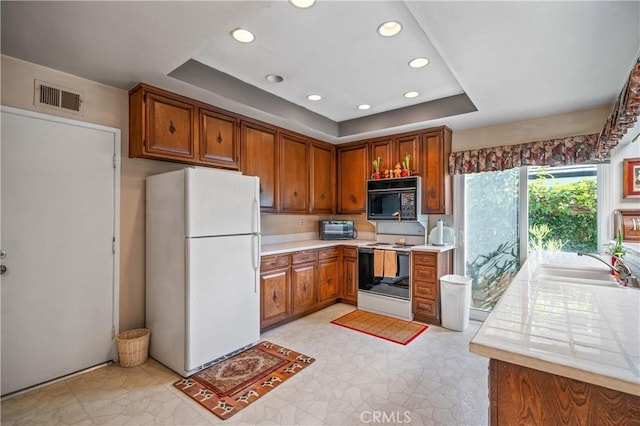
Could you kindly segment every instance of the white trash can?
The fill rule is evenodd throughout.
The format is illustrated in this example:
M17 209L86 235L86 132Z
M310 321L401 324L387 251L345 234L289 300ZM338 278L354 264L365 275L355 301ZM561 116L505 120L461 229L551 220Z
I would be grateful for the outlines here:
M441 308L442 306L442 326L449 329L457 331L464 331L469 324L469 314L471 302L471 290L472 278L458 275L445 275L440 278Z

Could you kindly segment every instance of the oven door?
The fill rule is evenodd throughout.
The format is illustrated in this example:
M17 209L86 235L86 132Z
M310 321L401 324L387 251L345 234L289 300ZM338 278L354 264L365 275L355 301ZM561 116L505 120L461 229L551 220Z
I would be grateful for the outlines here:
M396 260L395 264L396 273L389 277L381 276L376 276L374 272L375 250L371 248L358 248L358 289L361 291L379 295L406 300L410 300L410 253L407 251L395 251ZM379 252L384 253L381 249Z

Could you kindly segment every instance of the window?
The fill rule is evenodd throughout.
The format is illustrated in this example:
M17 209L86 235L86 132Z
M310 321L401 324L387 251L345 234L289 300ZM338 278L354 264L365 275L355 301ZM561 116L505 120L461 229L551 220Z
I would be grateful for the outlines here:
M457 253L456 272L472 277L472 318L482 319L494 306L517 272L529 253L536 250L553 250L598 252L598 177L601 166L587 165L583 166L547 167L527 167L455 176L456 203L463 208L456 209L454 221L462 236Z

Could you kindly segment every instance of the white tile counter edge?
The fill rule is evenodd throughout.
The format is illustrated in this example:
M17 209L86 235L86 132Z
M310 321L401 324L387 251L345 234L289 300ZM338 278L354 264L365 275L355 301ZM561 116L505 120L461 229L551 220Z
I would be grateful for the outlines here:
M374 243L374 240L351 239L353 240L313 240L293 241L269 244L263 244L261 248L261 254L262 256L286 253L296 251L324 248L343 245L359 247ZM456 247L452 246L420 245L411 247L411 250L419 251L442 252L452 250Z
M571 357L561 353L545 352L533 352L523 345L519 347L511 343L506 343L497 338L493 338L485 333L489 328L502 329L496 324L502 320L495 315L502 301L507 299L513 294L519 294L523 286L533 283L532 276L539 263L554 263L586 265L589 258L578 258L574 253L559 254L555 253L555 258L542 258L540 262L532 258L526 262L511 283L501 299L469 344L470 351L479 355L573 379L640 396L640 378L637 371L628 370L624 371L623 365L619 367L617 374L612 372L604 365L600 366L593 362L580 362ZM621 293L611 293L611 298L622 297L631 301L637 313L640 309L640 289L635 289L593 287L593 293L601 295L602 291L609 292L623 292ZM563 286L578 286L583 290L588 290L591 286L580 284L570 284L562 283ZM597 261L588 263L589 267L597 267ZM532 306L524 306L528 313L532 311ZM523 316L523 312L514 312L515 316ZM635 324L635 331L640 330L640 324ZM633 340L635 336L627 336Z

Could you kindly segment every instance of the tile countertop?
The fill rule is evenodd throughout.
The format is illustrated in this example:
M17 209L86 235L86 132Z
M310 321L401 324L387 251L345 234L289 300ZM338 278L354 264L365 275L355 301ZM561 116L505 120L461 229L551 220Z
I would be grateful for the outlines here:
M640 289L620 287L607 287L575 283L566 283L531 279L539 263L556 263L565 266L581 266L592 268L607 268L595 260L587 257L579 257L574 253L544 253L539 261L534 259L527 260L482 326L470 342L470 351L480 355L621 391L627 393L640 396Z
M353 240L311 240L295 241L262 245L261 250L261 256L279 254L295 251L330 247L340 245L357 246L365 246L373 243L376 241L368 240L362 240L357 239ZM455 248L454 246L419 245L411 247L411 250L422 251L432 251L439 252L451 250Z

